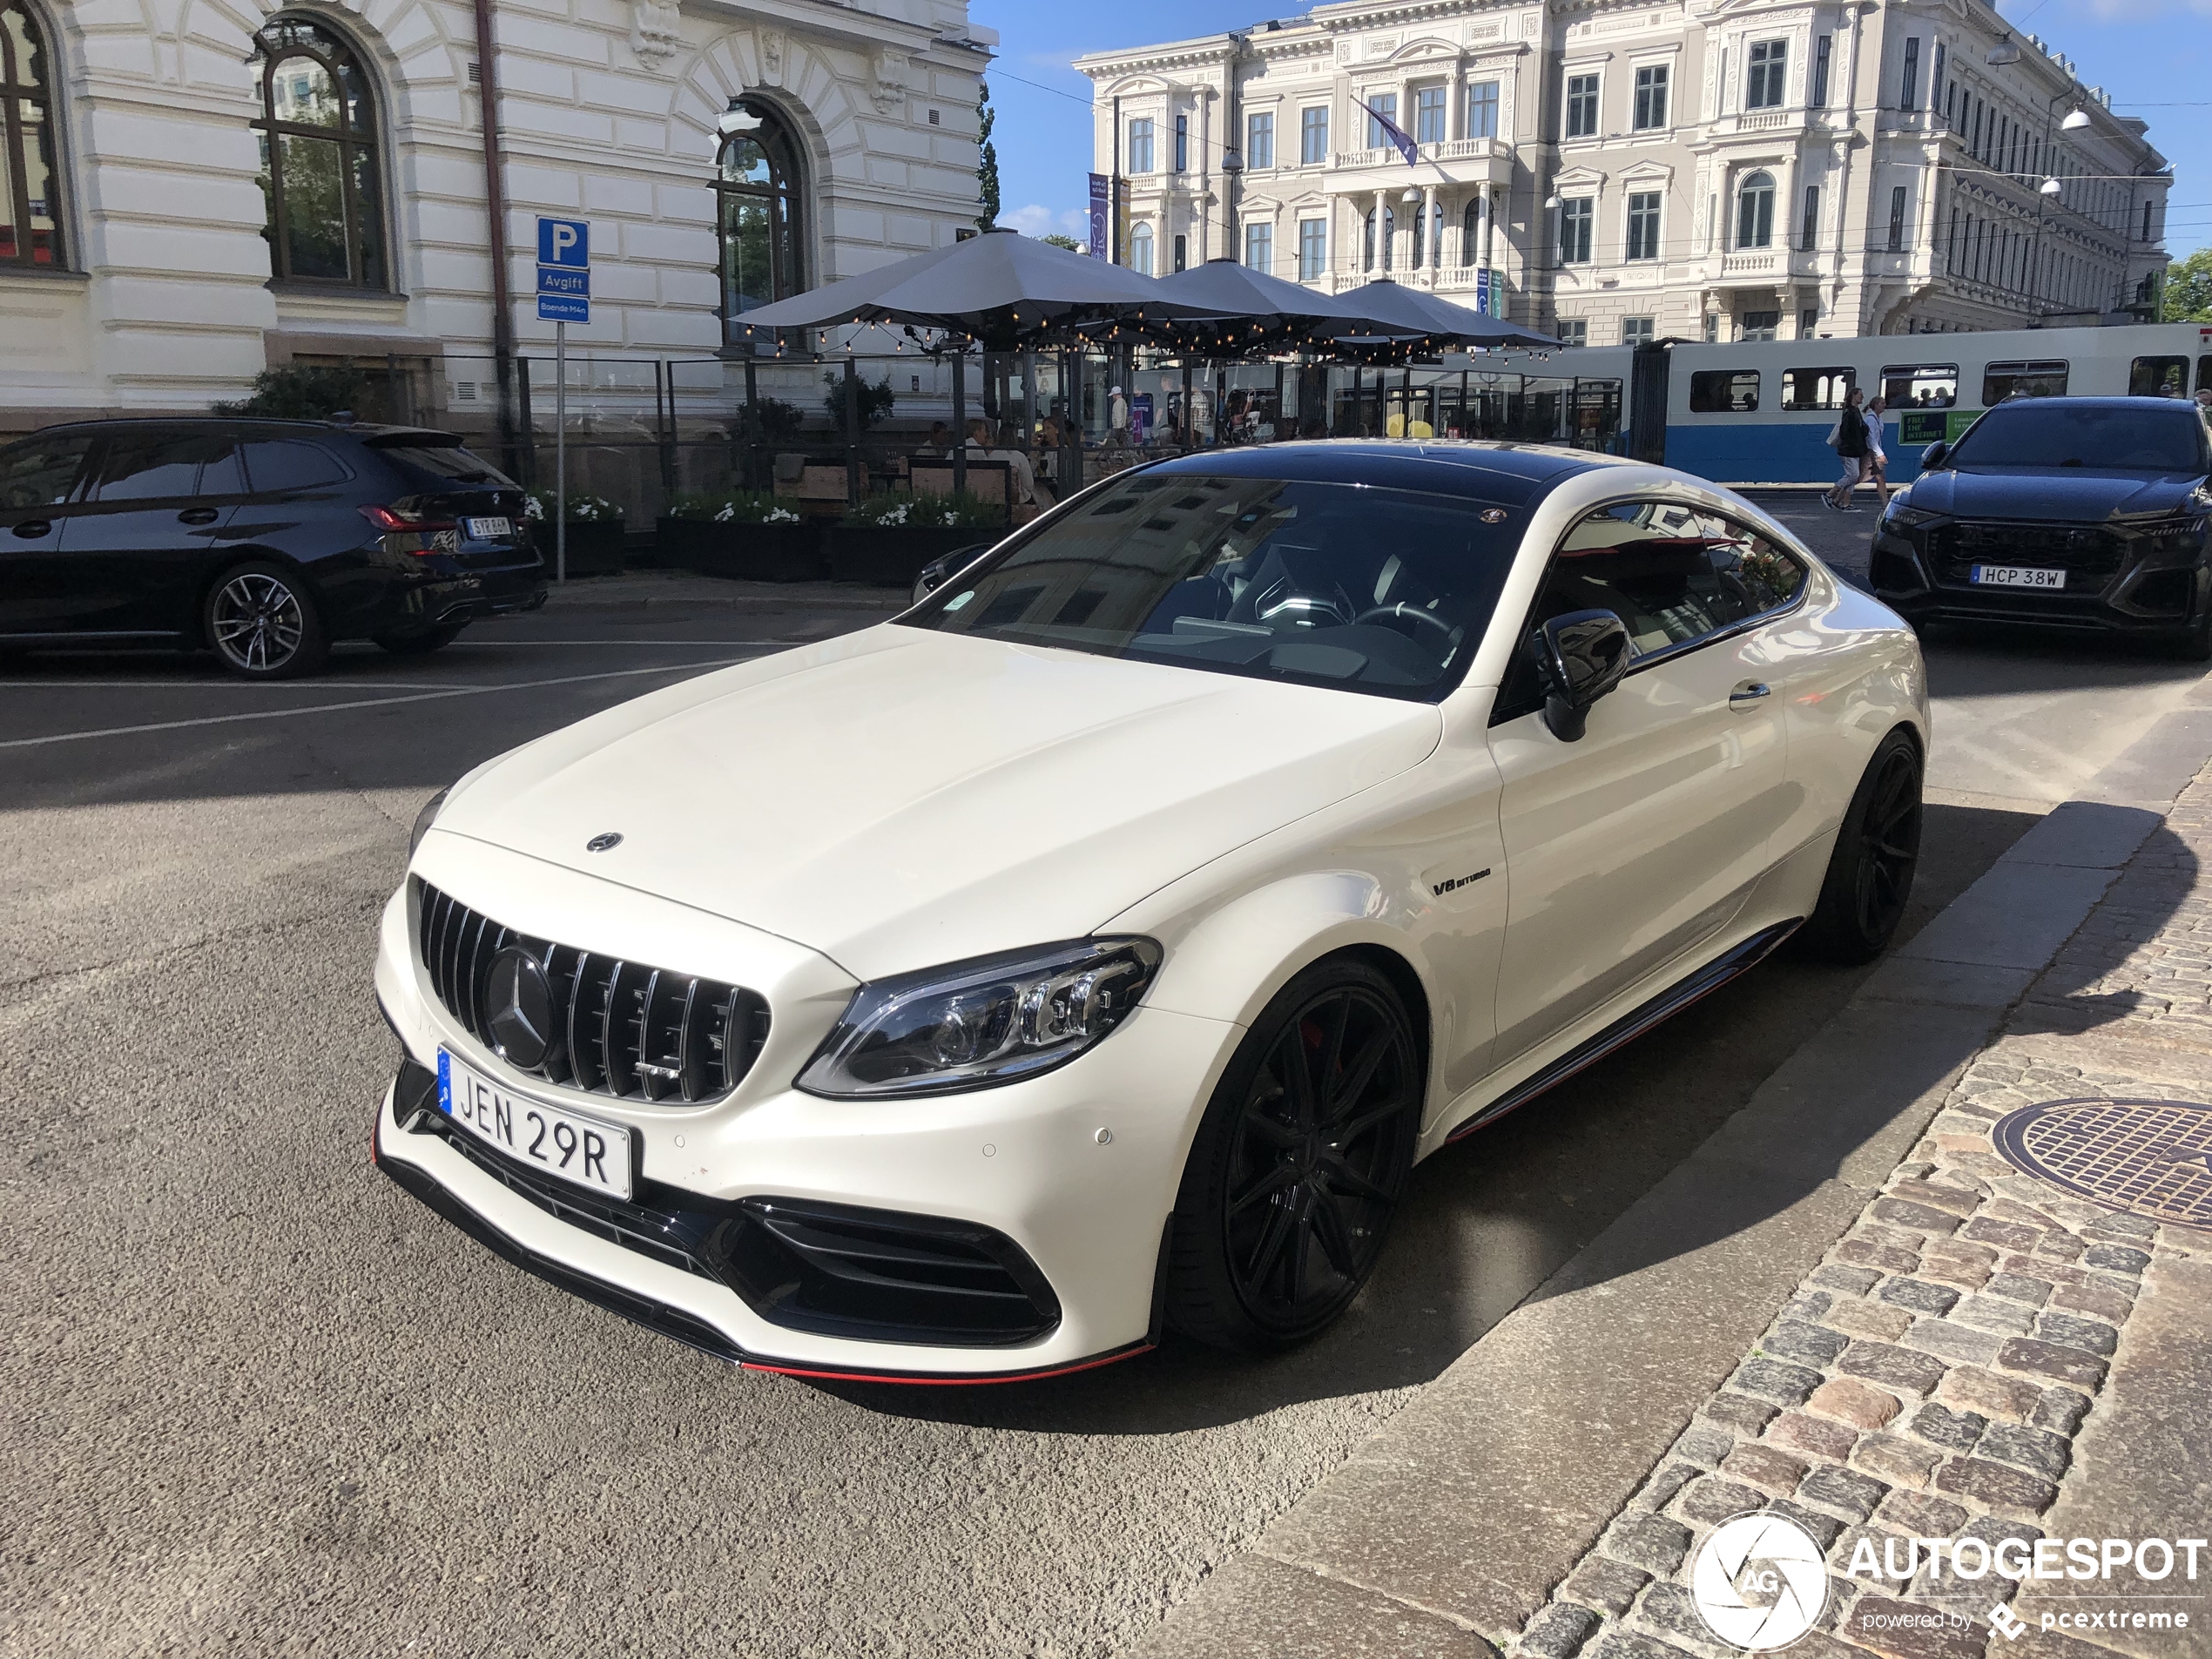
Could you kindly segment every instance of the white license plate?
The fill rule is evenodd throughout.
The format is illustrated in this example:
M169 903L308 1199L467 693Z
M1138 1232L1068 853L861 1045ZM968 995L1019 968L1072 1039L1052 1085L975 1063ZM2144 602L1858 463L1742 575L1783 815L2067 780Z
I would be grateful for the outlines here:
M2067 572L2061 569L1991 565L1976 565L1972 568L1971 580L1973 584L2037 589L2064 589Z
M438 1063L438 1105L453 1123L502 1153L579 1186L625 1200L632 1197L632 1137L627 1128L604 1123L515 1092L482 1075L441 1048Z
M509 538L513 534L512 519L503 516L492 517L472 517L463 522L469 536L471 540L494 540Z

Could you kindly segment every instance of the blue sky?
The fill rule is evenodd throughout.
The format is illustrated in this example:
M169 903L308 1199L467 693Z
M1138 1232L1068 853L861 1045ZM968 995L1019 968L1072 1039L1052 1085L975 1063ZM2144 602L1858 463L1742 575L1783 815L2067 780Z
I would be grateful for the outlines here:
M992 82L1003 200L1001 220L1032 234L1059 229L1082 238L1090 145L1088 83L1067 66L1084 52L1213 33L1295 11L1269 12L1261 0L1123 0L1112 4L1009 4L1004 0L972 0L973 20L1000 30L1001 55ZM2212 243L2212 0L2007 0L2003 14L2074 59L2083 81L2107 88L2117 111L2148 120L2152 141L2175 165L2176 185L2169 198L2168 246L2176 257Z

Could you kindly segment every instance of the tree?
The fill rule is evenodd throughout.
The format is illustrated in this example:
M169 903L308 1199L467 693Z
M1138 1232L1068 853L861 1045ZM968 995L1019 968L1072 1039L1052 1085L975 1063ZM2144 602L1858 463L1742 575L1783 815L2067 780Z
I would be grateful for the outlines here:
M883 380L873 386L856 375L852 383L859 388L858 425L863 432L892 412L895 399L887 370ZM837 434L845 432L846 378L840 374L827 374L822 378L829 389L823 401Z
M2212 246L2198 250L2167 268L2161 314L2164 320L2212 322Z
M354 368L295 364L266 368L254 378L253 395L242 401L213 403L216 415L300 420L322 420L341 411L358 410L368 387L365 375Z
M978 133L980 150L978 177L982 212L976 221L980 229L993 230L1001 204L996 149L992 138L995 117L990 100L987 81L979 80Z
M1079 242L1074 238L1062 233L1053 233L1038 239L1046 245L1084 253L1088 251L1084 244Z

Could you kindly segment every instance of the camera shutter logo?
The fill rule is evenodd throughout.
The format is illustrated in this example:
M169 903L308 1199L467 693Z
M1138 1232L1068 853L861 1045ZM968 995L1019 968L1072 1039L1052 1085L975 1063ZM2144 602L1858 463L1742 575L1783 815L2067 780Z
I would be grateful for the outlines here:
M1806 1529L1783 1515L1760 1513L1737 1516L1716 1528L1699 1550L1691 1574L1691 1597L1704 1624L1721 1641L1748 1652L1768 1652L1793 1643L1814 1626L1825 1605L1829 1586L1823 1550Z

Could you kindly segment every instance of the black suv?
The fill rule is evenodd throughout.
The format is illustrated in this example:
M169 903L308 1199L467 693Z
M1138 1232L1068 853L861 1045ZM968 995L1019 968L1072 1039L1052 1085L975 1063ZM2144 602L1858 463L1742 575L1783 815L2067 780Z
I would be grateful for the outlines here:
M2212 658L2212 434L2194 402L2158 398L2057 397L2010 401L1983 413L1953 445L1931 444L1922 457L1923 475L1892 498L1871 541L1871 584L1876 594L1911 621L1984 621L2141 634L2162 638L2194 659Z
M538 607L546 598L543 563L531 543L521 488L448 433L416 428L226 418L176 418L102 421L51 427L0 450L0 651L56 645L144 645L212 649L229 671L251 678L284 678L314 671L335 639L368 637L398 655L436 651L476 617Z

